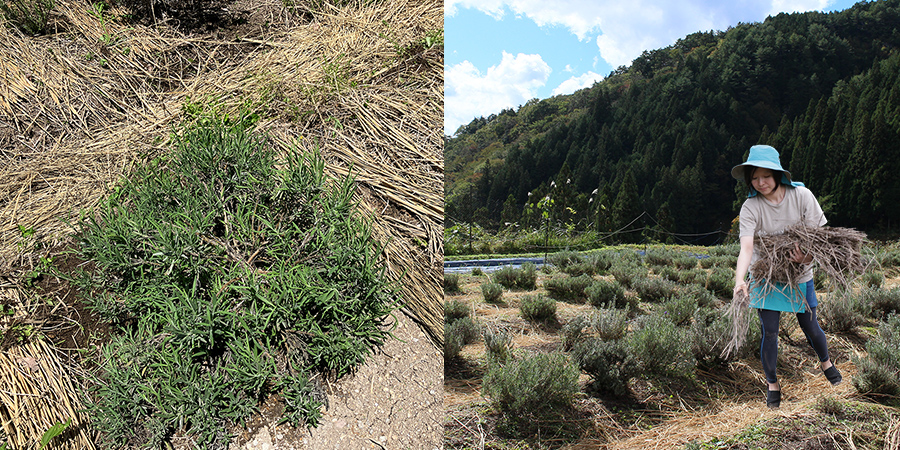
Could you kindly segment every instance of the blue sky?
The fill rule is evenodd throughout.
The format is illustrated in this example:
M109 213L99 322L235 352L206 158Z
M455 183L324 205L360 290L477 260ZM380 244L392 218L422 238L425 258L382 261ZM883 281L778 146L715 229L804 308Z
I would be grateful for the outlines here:
M517 108L533 97L542 99L588 87L622 65L627 66L644 51L666 47L688 34L699 31L724 30L739 23L761 22L768 16L782 12L821 11L841 11L853 5L854 0L627 0L445 0L445 133L451 135L462 125L477 117L496 113L505 108Z

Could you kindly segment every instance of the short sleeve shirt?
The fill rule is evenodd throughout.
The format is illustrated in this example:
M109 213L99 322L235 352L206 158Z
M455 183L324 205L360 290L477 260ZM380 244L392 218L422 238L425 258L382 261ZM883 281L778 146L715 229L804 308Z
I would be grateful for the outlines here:
M817 200L808 188L801 186L791 186L785 185L785 196L781 203L775 204L767 200L761 195L757 195L746 200L741 208L740 217L740 236L775 235L783 234L786 229L802 221L808 226L814 227L826 225L827 221L823 212ZM811 265L797 282L802 283L809 282L813 277ZM758 251L754 246L751 265L759 258Z

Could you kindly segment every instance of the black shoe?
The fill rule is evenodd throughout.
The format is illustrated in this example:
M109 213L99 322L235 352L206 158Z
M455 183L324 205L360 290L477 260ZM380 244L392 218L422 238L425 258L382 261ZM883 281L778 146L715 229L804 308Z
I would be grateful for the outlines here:
M839 385L842 381L842 376L836 367L836 366L832 365L832 366L825 370L824 369L824 374L830 383L834 386Z
M771 409L779 408L781 399L781 391L779 390L776 391L770 390L767 391L767 396L766 400L767 406Z

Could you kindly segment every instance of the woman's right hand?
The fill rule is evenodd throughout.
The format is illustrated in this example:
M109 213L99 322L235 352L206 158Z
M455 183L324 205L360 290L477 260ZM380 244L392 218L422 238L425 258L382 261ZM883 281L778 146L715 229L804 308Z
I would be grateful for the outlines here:
M744 295L750 296L749 295L749 287L746 281L742 281L742 282L736 284L734 288L733 293L735 296L738 292L739 291L743 291Z

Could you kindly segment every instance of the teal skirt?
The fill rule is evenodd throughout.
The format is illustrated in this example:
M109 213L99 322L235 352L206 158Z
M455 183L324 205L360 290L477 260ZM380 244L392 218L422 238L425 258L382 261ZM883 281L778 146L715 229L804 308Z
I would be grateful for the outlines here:
M750 307L753 308L798 313L805 313L806 305L805 297L808 283L803 283L796 285L789 286L781 283L774 283L772 288L767 292L763 292L763 283L756 283L751 280L749 293L750 297Z

